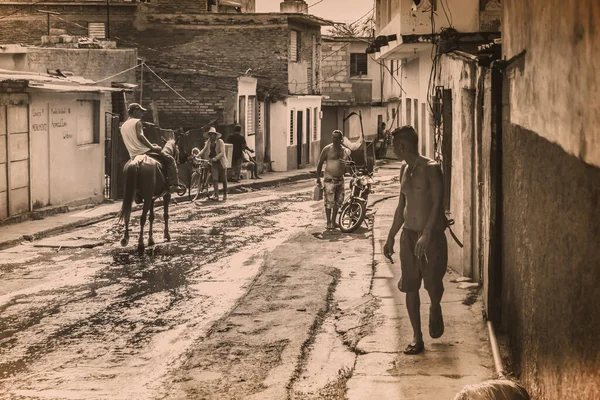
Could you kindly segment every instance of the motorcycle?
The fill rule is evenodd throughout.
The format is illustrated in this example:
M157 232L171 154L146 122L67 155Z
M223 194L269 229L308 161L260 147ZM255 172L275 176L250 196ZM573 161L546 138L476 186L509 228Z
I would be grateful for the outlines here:
M362 225L365 220L369 194L372 193L372 180L373 174L356 168L356 164L352 160L344 161L351 171L351 179L349 183L350 194L343 202L338 215L338 224L342 233L352 233Z

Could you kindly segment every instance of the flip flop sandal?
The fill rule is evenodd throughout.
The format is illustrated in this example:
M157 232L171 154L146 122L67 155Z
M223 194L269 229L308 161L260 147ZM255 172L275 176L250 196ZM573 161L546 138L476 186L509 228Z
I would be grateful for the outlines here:
M439 314L437 311L438 318L434 318L434 314L430 308L429 325L429 329L430 337L434 339L440 338L444 332L444 325L442 312L440 305Z
M416 344L411 343L407 345L404 351L404 354L409 355L414 355L422 353L424 350L424 342L420 342L418 343L414 343Z

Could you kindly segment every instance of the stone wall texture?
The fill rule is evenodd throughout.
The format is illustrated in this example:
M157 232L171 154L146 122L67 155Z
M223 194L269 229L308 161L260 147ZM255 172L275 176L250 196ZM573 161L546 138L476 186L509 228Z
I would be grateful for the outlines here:
M504 71L502 153L502 328L509 336L515 369L534 399L600 399L600 342L597 335L600 330L600 216L599 119L597 110L600 76L590 57L597 57L600 32L595 21L600 20L600 4L595 0L575 1L503 0L503 53L511 62Z

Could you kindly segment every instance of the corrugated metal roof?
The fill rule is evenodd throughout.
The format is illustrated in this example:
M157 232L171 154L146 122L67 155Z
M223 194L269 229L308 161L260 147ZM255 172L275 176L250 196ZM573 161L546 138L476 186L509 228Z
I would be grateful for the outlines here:
M120 92L124 89L100 86L78 85L69 85L46 83L39 83L29 82L28 89L40 90L42 91L65 92L65 93L72 92L85 92L90 93L113 92Z
M46 74L24 71L16 71L0 69L0 81L28 81L27 89L60 92L118 92L124 90L120 88L114 88L103 86L94 86L94 81L78 76L59 77Z

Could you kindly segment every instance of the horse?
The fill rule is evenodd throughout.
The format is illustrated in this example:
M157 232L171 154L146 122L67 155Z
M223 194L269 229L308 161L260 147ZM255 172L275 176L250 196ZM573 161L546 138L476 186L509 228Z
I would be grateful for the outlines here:
M129 242L129 223L133 201L136 196L136 202L143 201L143 209L140 221L140 231L137 250L142 255L144 250L143 230L149 213L149 234L148 247L155 244L153 236L154 208L155 200L162 196L164 211L164 237L166 241L170 241L169 224L169 204L171 200L171 194L167 191L166 172L160 162L150 156L145 154L128 161L124 166L125 192L121 210L119 214L119 221L124 221L125 231L120 243L124 248ZM180 135L176 140L172 130L166 141L162 150L177 160L179 156L178 143Z

